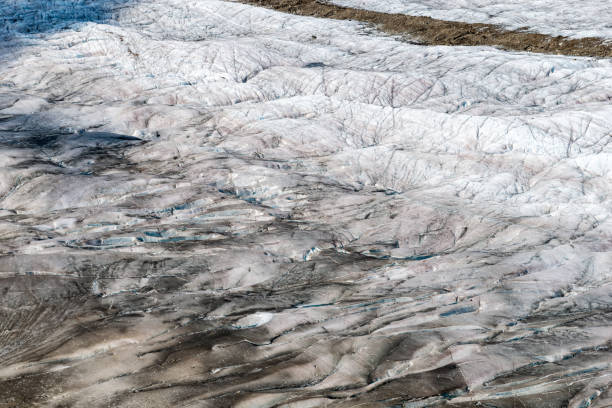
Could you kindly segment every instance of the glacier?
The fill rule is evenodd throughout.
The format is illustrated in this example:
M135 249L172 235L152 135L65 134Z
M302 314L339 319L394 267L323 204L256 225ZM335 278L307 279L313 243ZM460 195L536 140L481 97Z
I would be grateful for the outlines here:
M612 60L506 51L488 47L421 46L381 33L365 23L296 16L234 2L212 0L58 1L37 8L35 0L0 1L6 27L0 49L0 406L89 407L438 407L447 406L604 407L612 404ZM588 1L603 11L590 13L589 29L562 13L554 16L575 29L565 35L597 32L607 38L607 2ZM503 16L539 30L539 20L524 20L524 2L514 1ZM450 20L443 2L424 2ZM406 2L368 2L368 6L391 8ZM478 9L496 8L496 1L480 1Z

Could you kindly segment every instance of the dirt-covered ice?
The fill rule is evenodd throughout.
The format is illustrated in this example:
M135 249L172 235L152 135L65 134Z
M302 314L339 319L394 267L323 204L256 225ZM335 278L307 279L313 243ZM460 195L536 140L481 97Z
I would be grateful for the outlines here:
M356 22L299 17L237 3L208 0L145 0L104 4L102 15L28 33L15 28L0 46L0 406L149 407L322 407L455 406L604 407L612 403L612 308L612 60L539 55L476 47L424 47L387 38Z
M586 37L600 37L612 40L612 3L607 0L583 0L578 3L571 0L420 0L333 0L332 3L344 6L360 8L389 13L396 13L427 16L439 19L477 23L499 24L510 29L524 29L545 34L558 35L577 38Z

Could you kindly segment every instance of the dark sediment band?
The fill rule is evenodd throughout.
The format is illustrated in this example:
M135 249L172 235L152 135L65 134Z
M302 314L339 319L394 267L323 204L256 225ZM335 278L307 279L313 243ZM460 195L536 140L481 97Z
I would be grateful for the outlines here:
M239 0L243 3L264 7L291 14L343 20L355 20L377 25L384 32L395 35L408 35L424 45L487 46L499 47L509 50L576 56L589 56L603 58L612 57L612 45L600 38L591 37L574 39L560 36L554 36L517 30L507 30L492 24L470 23L440 20L424 16L413 16L402 14L392 14L340 6L315 0Z

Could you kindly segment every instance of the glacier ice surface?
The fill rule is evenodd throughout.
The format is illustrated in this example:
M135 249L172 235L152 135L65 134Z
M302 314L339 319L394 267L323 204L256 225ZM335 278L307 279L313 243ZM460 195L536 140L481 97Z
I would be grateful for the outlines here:
M236 3L211 0L144 0L130 3L91 1L78 4L104 7L104 18L75 18L64 25L28 33L16 26L0 47L0 401L45 406L293 406L438 406L482 401L505 406L519 400L526 406L606 406L610 401L612 223L612 60L509 52L483 47L426 47L404 43L355 22L298 17Z

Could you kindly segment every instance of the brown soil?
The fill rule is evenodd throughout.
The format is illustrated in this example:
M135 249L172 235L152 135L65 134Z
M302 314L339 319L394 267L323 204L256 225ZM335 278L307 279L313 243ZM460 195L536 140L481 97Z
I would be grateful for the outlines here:
M560 36L556 37L524 31L510 31L491 24L468 23L440 20L422 16L413 16L401 14L391 14L345 7L325 3L320 0L238 0L244 3L259 6L297 15L320 17L341 20L354 20L377 25L382 31L396 35L409 35L422 44L429 45L493 46L511 50L526 51L540 53L600 57L604 58L612 57L612 44L606 44L603 39L594 37L575 39Z

